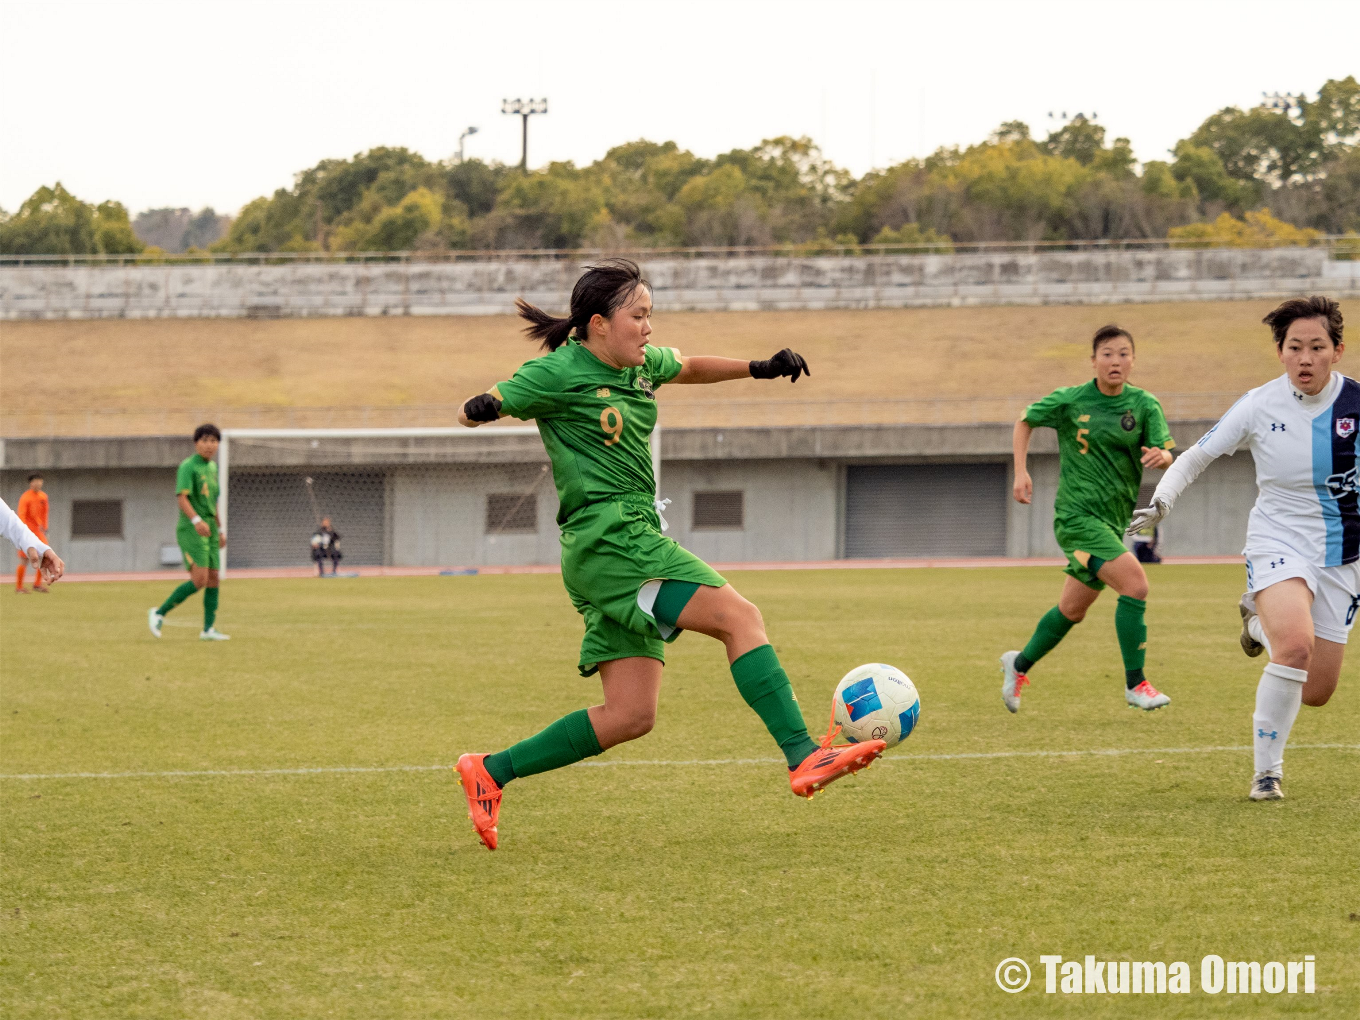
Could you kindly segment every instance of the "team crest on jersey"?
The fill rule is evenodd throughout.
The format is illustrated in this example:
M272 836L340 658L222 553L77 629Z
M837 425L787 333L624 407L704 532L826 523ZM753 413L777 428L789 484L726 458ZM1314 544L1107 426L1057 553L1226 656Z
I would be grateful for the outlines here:
M1335 429L1337 436L1344 439L1350 437L1355 434L1357 422L1356 418L1352 417L1338 418L1335 423Z
M1137 422L1135 417L1131 411L1126 411L1120 420L1120 424L1123 430L1127 432L1133 432L1137 426Z
M648 399L655 399L653 387L650 380L644 376L639 376L637 380L636 385Z

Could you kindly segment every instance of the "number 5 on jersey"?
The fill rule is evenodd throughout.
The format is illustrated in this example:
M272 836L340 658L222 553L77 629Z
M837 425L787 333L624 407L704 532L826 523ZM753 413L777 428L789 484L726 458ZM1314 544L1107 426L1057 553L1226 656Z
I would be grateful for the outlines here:
M623 428L623 419L620 410L612 405L602 411L600 418L601 429L611 437L605 440L605 446L611 446L620 442Z

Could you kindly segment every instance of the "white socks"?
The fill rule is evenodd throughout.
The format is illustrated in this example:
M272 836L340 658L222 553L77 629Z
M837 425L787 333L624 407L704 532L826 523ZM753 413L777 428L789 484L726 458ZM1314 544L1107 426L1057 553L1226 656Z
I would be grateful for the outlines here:
M1255 710L1252 719L1255 772L1282 776L1282 763L1285 744L1300 707L1303 685L1308 676L1306 670L1284 666L1271 662L1266 665L1257 690Z
M1270 646L1263 629L1259 616L1253 615L1248 618L1247 629L1249 636L1264 646L1267 656L1271 654Z

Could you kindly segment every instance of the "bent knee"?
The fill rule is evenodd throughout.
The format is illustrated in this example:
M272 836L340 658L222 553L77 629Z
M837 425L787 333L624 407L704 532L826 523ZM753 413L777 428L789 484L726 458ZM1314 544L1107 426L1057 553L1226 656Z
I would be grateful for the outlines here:
M1075 625L1083 621L1087 613L1087 609L1071 609L1060 606L1059 611L1069 622Z
M635 740L650 733L654 727L656 715L654 710L647 712L636 712L624 721L622 737L623 740Z
M740 602L739 620L747 627L763 630L764 626L763 617L758 607L753 603L738 595Z
M1127 586L1127 590L1122 593L1128 597L1136 600L1143 601L1147 601L1150 591L1150 585L1145 579L1144 581Z
M757 606L733 590L731 600L718 615L718 622L721 628L726 634L735 636L756 630L763 631L764 627L762 614Z
M1309 670L1313 649L1313 642L1311 638L1299 637L1291 637L1271 642L1272 662L1298 669Z

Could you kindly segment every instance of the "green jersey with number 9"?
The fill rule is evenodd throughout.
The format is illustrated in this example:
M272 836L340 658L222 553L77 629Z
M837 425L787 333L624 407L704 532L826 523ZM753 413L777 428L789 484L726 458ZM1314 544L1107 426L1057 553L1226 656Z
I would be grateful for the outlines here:
M674 379L683 368L677 349L646 346L643 366L612 369L574 339L552 352L523 364L510 380L499 383L488 392L502 401L502 413L519 419L536 421L551 462L560 505L557 521L561 525L583 506L628 495L654 498L655 486L649 438L657 422L655 388Z

